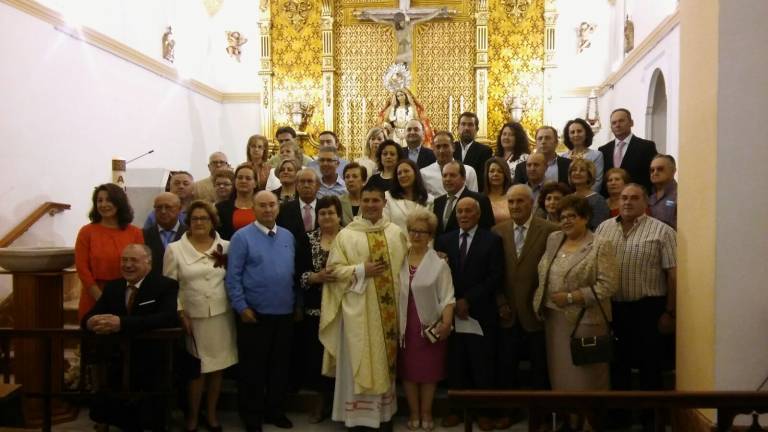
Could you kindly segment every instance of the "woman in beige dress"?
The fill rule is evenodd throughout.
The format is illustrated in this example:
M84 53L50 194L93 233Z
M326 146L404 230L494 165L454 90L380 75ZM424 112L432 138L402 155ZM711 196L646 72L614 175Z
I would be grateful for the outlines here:
M603 363L575 366L571 360L570 344L571 334L582 309L586 308L585 314L578 327L575 336L580 337L607 335L608 327L598 305L599 301L609 320L611 311L610 298L617 289L617 277L618 271L612 243L593 235L587 228L591 207L585 198L575 195L569 195L560 201L560 219L562 231L553 232L548 238L546 251L539 264L539 286L534 295L533 306L537 314L545 323L546 346L549 375L553 390L583 391L610 390L609 363Z
M180 321L187 335L187 351L200 360L200 376L189 382L188 400L189 408L186 421L186 430L196 430L203 387L207 382L207 416L208 428L213 431L221 430L216 409L221 389L223 370L237 363L236 334L234 324L234 315L229 303L224 283L226 255L229 242L221 239L214 229L218 222L215 208L206 202L197 200L189 206L186 223L189 228L186 234L177 242L169 243L165 253L163 271L164 275L179 282L178 304Z
M497 157L492 157L485 162L484 169L484 176L485 182L482 191L490 200L496 224L509 220L511 218L506 197L506 192L512 184L512 179L508 164L504 159Z

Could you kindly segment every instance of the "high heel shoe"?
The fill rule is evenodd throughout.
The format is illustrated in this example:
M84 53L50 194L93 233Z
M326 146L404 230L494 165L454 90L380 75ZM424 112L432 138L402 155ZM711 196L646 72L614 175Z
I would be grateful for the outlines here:
M421 427L424 431L428 432L432 432L434 429L434 422L431 418L430 420L422 420L421 423Z
M417 430L421 427L421 423L419 419L409 419L407 423L407 428L412 431L416 431Z

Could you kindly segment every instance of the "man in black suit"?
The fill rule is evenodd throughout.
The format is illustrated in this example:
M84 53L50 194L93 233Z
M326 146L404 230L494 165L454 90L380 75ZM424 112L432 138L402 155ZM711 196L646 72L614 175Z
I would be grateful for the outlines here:
M569 185L569 175L568 171L570 166L571 160L557 155L556 150L558 142L558 134L556 129L551 126L543 126L536 130L536 153L541 153L545 159L545 167L544 182L561 182ZM528 183L527 168L526 164L518 164L515 170L513 183Z
M121 266L122 278L107 282L101 296L81 321L82 328L101 335L116 334L136 335L140 333L162 328L170 328L178 326L177 309L178 285L176 281L150 272L152 263L152 253L148 246L140 244L131 244L124 249L121 256ZM165 431L165 403L154 395L138 398L132 396L129 400L112 397L95 397L90 412L91 418L98 423L111 424L127 431L140 431L148 428L154 431ZM163 354L163 342L153 341L136 341L131 344L130 371L130 381L131 391L159 391L167 373L163 368L167 361ZM121 363L119 346L113 346L115 340L98 340L97 350L107 353L107 387L111 390L120 390L122 381Z
M610 115L611 129L616 138L597 149L603 153L604 165L604 173L614 167L619 167L627 171L632 182L645 186L647 193L652 190L652 184L650 178L650 164L657 153L656 144L652 141L646 140L633 135L631 130L633 122L630 112L624 108L617 108ZM600 193L608 197L605 180Z
M313 169L306 168L299 171L296 178L298 199L288 201L282 204L276 221L277 225L287 229L292 233L297 241L305 237L305 233L313 230L318 226L315 211L317 200L317 195L320 185L320 180L317 174Z
M443 165L443 186L447 193L435 199L433 207L433 211L438 219L437 235L458 229L458 223L455 209L457 203L461 198L468 197L472 197L478 202L481 209L479 224L483 229L490 229L495 223L490 201L487 196L469 190L466 186L466 172L464 164L454 160Z
M156 216L156 223L152 226L143 229L144 243L152 250L152 264L151 273L154 275L161 275L163 268L163 261L165 250L168 244L179 240L186 231L188 227L178 220L178 215L181 209L181 202L177 195L169 192L165 192L158 194L154 201L154 208Z
M451 389L486 389L493 388L493 372L498 316L496 304L496 297L501 290L504 274L504 252L501 238L487 229L483 228L478 225L482 215L479 202L470 196L459 200L456 211L460 229L440 236L435 243L435 249L446 254L451 271L456 301L455 310L456 334L449 338L447 368L447 380ZM482 335L463 331L462 322L469 323L469 319L476 320L482 331ZM481 430L493 430L494 424L486 414L481 412L478 421ZM454 413L443 419L443 427L453 427L460 422L459 416Z
M471 112L463 112L459 119L458 129L460 137L460 141L456 143L454 153L454 159L461 162L466 165L472 166L477 174L478 187L481 189L485 183L484 176L484 165L487 160L492 157L493 152L488 146L475 142L475 138L477 134L479 126L479 120L476 114Z
M420 120L416 119L413 119L407 122L405 130L405 139L407 146L407 156L421 169L435 162L436 160L436 156L432 150L423 146L424 136L424 127Z

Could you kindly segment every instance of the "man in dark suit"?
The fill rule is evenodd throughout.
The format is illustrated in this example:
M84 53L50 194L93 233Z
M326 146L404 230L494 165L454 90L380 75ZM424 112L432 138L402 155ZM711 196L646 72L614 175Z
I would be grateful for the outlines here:
M280 207L279 213L276 221L277 225L287 229L292 233L297 241L305 237L305 233L313 230L318 226L315 211L320 183L319 177L315 171L309 168L306 168L299 171L296 178L298 199L285 202Z
M436 156L432 150L423 146L424 136L424 127L420 120L417 119L413 119L407 122L405 130L405 139L407 146L406 151L407 157L417 164L418 168L421 169L435 162L436 160Z
M646 192L652 190L652 184L650 178L650 166L653 158L657 153L656 144L652 141L646 140L633 135L631 130L633 122L630 112L624 108L618 108L613 111L610 118L611 130L616 138L597 149L603 153L604 165L604 173L614 167L619 167L627 171L632 182L639 184L646 188ZM601 192L605 197L609 196L604 181Z
M492 157L493 153L490 147L476 142L475 141L479 126L479 120L476 114L471 112L463 112L459 119L458 129L460 137L460 141L456 143L454 153L454 159L461 162L466 165L472 166L477 174L478 188L482 188L484 184L484 165L487 160Z
M519 364L525 358L530 359L531 369L531 385L534 389L543 390L549 387L543 326L536 316L532 303L534 293L538 286L538 264L546 249L546 244L549 234L559 229L558 226L533 215L534 202L531 188L526 185L514 185L506 193L511 220L500 223L493 227L492 231L501 237L504 249L505 265L505 280L497 297L498 314L500 321L497 364L504 366L497 369L495 382L500 389L520 389ZM510 417L505 414L496 420L495 429L508 429L512 423Z
M536 130L536 153L541 153L545 159L545 167L544 182L561 182L569 185L569 175L568 171L570 166L571 160L557 155L556 150L558 142L558 137L557 130L551 126L543 126ZM513 183L528 183L527 168L526 164L518 164L515 170Z
M479 224L483 229L490 229L495 223L490 201L487 196L469 190L466 186L466 172L463 164L454 160L443 165L443 185L447 193L435 199L433 207L433 211L437 217L438 221L438 225L436 233L438 235L458 229L458 223L455 208L457 203L461 198L468 197L472 197L478 202L481 209Z
M503 250L501 238L488 230L478 226L481 216L480 204L473 197L463 197L456 206L456 212L460 229L438 237L434 248L446 254L451 271L456 301L455 310L456 332L448 341L447 380L451 389L487 389L493 387L493 371L498 318L496 302L497 292L502 283L504 272ZM490 418L482 413L477 421L482 431L492 430L494 426ZM470 319L478 322L483 334L465 332L462 323L471 323ZM444 418L443 427L453 427L461 421L455 413Z
M131 244L124 249L121 256L121 266L122 278L107 282L101 296L81 321L82 328L103 335L118 333L132 335L161 328L169 328L178 326L177 309L177 281L150 272L152 263L151 250L146 245ZM95 397L90 413L91 418L98 423L111 424L128 431L139 431L147 428L157 431L165 430L165 403L152 396L138 398L134 397L127 400L113 397ZM163 355L163 342L151 341L137 341L131 344L130 383L132 391L159 391L166 372L163 367L167 362ZM122 377L120 351L117 346L111 346L114 341L98 340L99 345L95 348L107 354L107 387L111 390L121 390Z
M178 215L181 209L181 202L177 195L167 192L158 194L154 201L154 208L156 216L156 225L143 229L144 243L152 250L152 264L151 273L154 275L161 275L163 268L163 260L166 247L171 242L178 241L186 231L188 227L178 220Z

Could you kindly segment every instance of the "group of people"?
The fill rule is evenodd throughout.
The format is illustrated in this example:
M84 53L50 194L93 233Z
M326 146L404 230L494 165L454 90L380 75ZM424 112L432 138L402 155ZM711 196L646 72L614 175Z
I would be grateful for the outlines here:
M434 430L432 403L438 382L452 389L522 388L569 390L631 389L631 367L639 368L643 389L662 389L664 335L675 331L676 190L674 157L657 154L654 143L632 135L632 115L623 108L611 113L612 142L592 150L593 131L583 119L569 120L563 132L567 153L557 155L558 131L549 125L537 129L532 153L525 130L517 123L504 124L493 148L475 141L479 120L473 112L460 115L457 141L449 131L436 131L429 149L424 144L424 126L415 118L405 125L403 146L390 139L388 128L372 128L366 136L363 157L354 162L341 159L339 138L331 131L320 133L320 148L315 161L303 155L292 127L277 129L278 155L268 156L268 138L256 134L247 141L246 161L232 170L225 154L214 152L209 159L210 176L195 183L188 171L171 172L167 190L157 196L142 230L131 225L134 215L124 190L110 183L94 189L90 221L77 235L76 264L83 287L79 304L83 327L98 333L131 332L177 326L184 328L191 372L186 387L186 430L196 430L202 417L210 430L222 430L216 410L224 371L236 365L240 416L246 431L260 431L263 424L292 428L285 414L286 394L300 386L313 389L323 397L309 419L316 423L329 416L351 428L389 428L397 407L396 380L402 383L409 410L408 429ZM614 362L575 366L571 358L570 338L606 335L611 328L618 338ZM513 422L515 413L482 411L477 416L481 430L505 429ZM141 416L122 416L122 427L162 429L164 418L156 406L149 426L139 424ZM448 428L461 422L456 406L441 422ZM574 414L568 421L589 428L589 420ZM530 374L520 373L520 362L530 361ZM205 389L206 416L199 413ZM97 412L93 420L114 423Z

